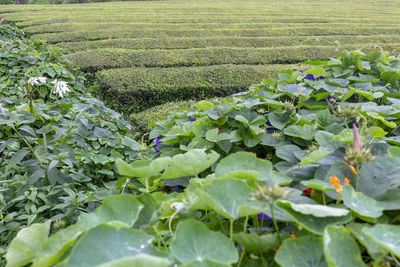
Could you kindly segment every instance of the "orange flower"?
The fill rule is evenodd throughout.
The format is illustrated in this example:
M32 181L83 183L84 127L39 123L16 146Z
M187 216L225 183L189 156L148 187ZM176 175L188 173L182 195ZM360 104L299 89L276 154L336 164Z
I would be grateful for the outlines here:
M344 183L346 185L350 185L350 181L346 176Z
M353 173L357 175L358 174L357 171L353 165L349 165L349 167Z
M340 184L340 179L339 179L335 176L330 176L330 183L334 185L336 189L336 192L341 193L342 191L342 186Z

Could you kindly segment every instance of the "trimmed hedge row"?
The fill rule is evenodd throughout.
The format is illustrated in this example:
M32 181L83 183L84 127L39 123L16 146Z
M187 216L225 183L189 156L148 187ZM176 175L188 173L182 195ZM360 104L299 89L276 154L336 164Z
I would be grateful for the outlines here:
M116 49L103 49L80 52L68 55L68 58L83 70L89 72L95 72L103 69L135 67L165 67L196 66L203 66L227 64L246 64L251 65L274 64L291 64L315 59L327 59L337 54L337 47L325 46L297 46L295 47L250 48L210 48L190 49L168 50L138 50ZM389 44L388 47L394 49L400 49L400 44ZM357 44L348 45L350 49L362 46Z
M250 85L258 82L267 77L275 77L277 70L292 68L293 69L299 68L299 65L260 65L256 66L240 65L221 65L217 66L197 67L161 68L132 68L104 70L96 73L96 79L100 86L96 90L95 95L105 100L110 106L114 107L125 114L137 113L154 106L173 101L187 100L192 99L201 99L212 97L226 96L240 91L247 90Z
M122 39L114 39L90 41L72 42L66 42L54 44L49 47L71 53L88 50L107 48L140 49L182 49L197 48L220 47L235 47L252 48L273 47L318 45L317 46L329 45L333 46L337 40L342 45L352 44L356 43L362 46L369 43L378 45L390 43L400 43L400 35L378 35L376 36L319 36L321 37L311 36L257 37L213 37L193 38L189 37L179 38L162 38Z
M391 25L400 23L399 17L391 17L379 19L371 17L370 19L361 18L333 18L319 17L311 18L308 16L300 17L294 16L290 16L290 18L278 17L280 18L258 17L250 16L252 17L241 16L229 18L197 18L194 16L186 19L182 19L174 17L160 18L152 18L140 19L128 16L126 17L117 16L113 17L106 16L94 17L90 17L86 16L81 18L78 17L72 18L47 17L44 21L43 17L37 18L28 18L25 16L15 17L11 15L6 15L7 19L20 27L26 27L38 25L50 25L54 23L105 23L134 23L132 22L141 23L158 23L161 25L165 23L172 23L176 24L185 23L193 23L191 24L199 23L203 24L212 23L221 23L225 24L238 23L306 23L310 24L315 23L361 23L365 25L371 25L382 24Z
M298 29L314 27L321 28L325 28L362 27L367 26L363 23L347 23L337 22L326 24L328 23L277 23L273 22L267 23L229 23L231 24L223 23L182 23L178 24L174 23L162 23L164 24L156 23L130 22L126 23L120 22L115 23L111 22L89 23L85 22L79 23L73 22L71 23L57 23L31 26L25 27L24 31L29 34L49 33L83 31L92 31L100 29L118 29L118 31L137 30L143 31L150 30L186 30L209 29L217 30L226 29L244 30L251 29L263 29L286 28L294 28ZM378 24L374 24L374 26L386 26L387 24L380 22Z
M36 39L42 39L52 43L56 43L69 41L92 40L98 40L112 38L160 38L183 37L206 37L223 36L246 37L279 36L318 36L341 35L349 35L354 36L361 35L394 34L392 35L400 34L400 27L365 27L355 28L350 27L346 28L282 28L267 29L251 30L143 30L129 30L125 31L111 30L108 29L104 30L74 32L54 33L48 33L33 35L32 37Z

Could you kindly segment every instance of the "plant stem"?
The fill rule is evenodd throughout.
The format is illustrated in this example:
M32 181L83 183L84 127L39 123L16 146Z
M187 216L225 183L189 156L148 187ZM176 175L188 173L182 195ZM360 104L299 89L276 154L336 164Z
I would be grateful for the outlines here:
M274 201L270 204L271 214L275 230L278 236L279 243L281 246L282 242L280 234L279 228L276 221L274 214Z
M325 193L323 192L322 191L322 196L323 204L326 205Z
M247 228L248 220L249 216L246 216L244 226L244 230L242 230L246 233L247 232Z
M359 169L357 165L356 170L357 171L356 178L356 184L355 191L358 192L359 182Z
M241 252L240 258L239 262L237 266L240 267L241 265L246 251L243 249Z
M172 221L174 217L178 212L177 210L175 213L173 213L169 221L169 230L171 234L171 237L173 237L172 225Z
M258 218L257 216L254 216L253 221L254 219L254 226L256 230L257 234L258 233L258 229L259 225Z
M233 240L233 227L234 219L230 219L230 239Z

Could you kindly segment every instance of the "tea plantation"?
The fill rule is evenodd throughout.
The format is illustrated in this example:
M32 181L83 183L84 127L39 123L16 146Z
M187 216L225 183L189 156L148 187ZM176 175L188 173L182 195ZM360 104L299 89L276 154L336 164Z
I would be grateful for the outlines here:
M167 0L66 5L0 5L0 48L0 266L17 267L29 266L106 267L230 267L274 266L291 267L375 267L400 266L400 6L398 1L316 1L311 0L289 1L171 1Z
M399 5L397 1L378 2L374 1L245 1L149 1L87 4L80 5L18 6L2 6L2 15L10 22L22 28L30 37L47 41L52 48L59 49L84 71L95 74L89 79L97 84L96 95L107 102L109 106L127 115L143 111L151 107L168 102L228 95L245 90L252 84L260 82L263 78L273 77L276 70L297 68L292 64L314 59L327 59L338 54L338 48L371 50L376 44L386 50L393 51L399 48L400 20L398 16Z

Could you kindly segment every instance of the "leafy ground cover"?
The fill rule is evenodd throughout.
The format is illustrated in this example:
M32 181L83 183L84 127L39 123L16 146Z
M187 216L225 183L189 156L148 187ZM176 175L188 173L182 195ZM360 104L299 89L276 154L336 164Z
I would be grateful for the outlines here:
M89 5L38 6L32 5L22 6L4 6L2 10L6 19L24 29L28 35L51 43L51 47L59 49L69 55L69 59L86 71L99 74L90 76L90 83L95 82L94 92L111 107L126 115L141 112L145 109L168 102L225 95L242 90L261 80L259 75L254 75L254 65L257 65L257 72L265 72L263 76L268 76L268 69L290 69L290 65L313 59L327 59L337 55L338 47L352 49L363 48L364 52L378 45L389 51L397 51L400 20L397 15L398 5L396 1L386 1L385 5L372 1L361 2L353 1L302 1L248 1L234 1L178 1L149 1L114 3L97 3ZM226 90L226 77L222 75L213 75L207 83L213 84L199 94L194 93L186 82L175 82L175 74L183 70L184 76L193 74L196 85L198 76L205 81L219 66L228 73L247 72L246 78L237 80L229 85L232 90ZM152 80L163 81L160 89L162 97L158 97ZM123 81L115 83L114 74L119 77L123 76ZM122 102L119 96L121 91L126 92ZM269 66L264 69L258 66Z
M400 103L400 58L378 50L367 53L360 51L342 52L339 58L304 62L300 69L280 71L277 79L266 79L246 92L222 99L187 103L190 107L154 123L148 137L154 142L148 148L129 137L129 127L117 113L105 107L103 103L87 94L79 78L80 72L63 59L62 55L46 50L41 42L26 41L6 30L9 41L1 42L2 65L18 62L12 69L20 75L7 84L1 97L1 172L7 175L1 182L2 224L2 238L7 266L333 266L397 266L400 258L400 175L400 143L399 139ZM53 79L70 79L69 84L57 83ZM26 57L26 46L31 48L31 57ZM59 72L48 72L50 66ZM38 59L29 63L32 56Z

